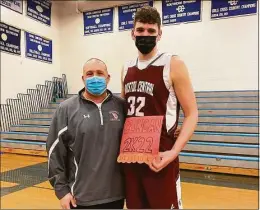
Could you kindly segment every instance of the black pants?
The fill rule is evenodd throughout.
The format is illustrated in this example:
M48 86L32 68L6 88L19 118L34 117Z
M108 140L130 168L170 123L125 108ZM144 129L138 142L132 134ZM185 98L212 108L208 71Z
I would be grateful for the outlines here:
M120 200L118 200L113 202L101 204L89 206L80 206L78 204L76 208L71 205L71 209L123 209L124 205L124 199Z

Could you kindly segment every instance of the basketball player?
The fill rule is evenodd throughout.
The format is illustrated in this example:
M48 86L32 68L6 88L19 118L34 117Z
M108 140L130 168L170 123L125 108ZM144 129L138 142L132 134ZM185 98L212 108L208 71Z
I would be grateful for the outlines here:
M125 98L128 112L126 117L135 117L163 115L164 119L163 123L159 149L160 152L158 157L154 159L150 165L134 163L128 164L124 164L124 169L126 177L126 202L127 208L146 208L159 209L182 208L180 184L179 165L179 160L178 156L190 138L194 131L198 120L198 113L196 101L194 93L189 77L187 68L184 63L180 58L169 53L162 53L157 48L157 43L161 38L162 33L160 15L156 9L152 7L143 7L136 12L132 33L132 37L138 50L138 57L130 61L125 63L122 73L122 89L121 96ZM180 105L184 113L184 119L183 124L177 139L174 136L178 123Z

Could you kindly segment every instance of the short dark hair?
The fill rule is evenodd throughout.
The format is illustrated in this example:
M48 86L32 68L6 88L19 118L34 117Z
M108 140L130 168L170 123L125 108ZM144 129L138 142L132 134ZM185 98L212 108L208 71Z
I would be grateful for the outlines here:
M136 21L137 22L152 24L157 24L159 29L160 29L161 25L161 18L159 13L156 8L149 6L145 6L143 7L138 9L135 15L134 22L134 26L136 25Z

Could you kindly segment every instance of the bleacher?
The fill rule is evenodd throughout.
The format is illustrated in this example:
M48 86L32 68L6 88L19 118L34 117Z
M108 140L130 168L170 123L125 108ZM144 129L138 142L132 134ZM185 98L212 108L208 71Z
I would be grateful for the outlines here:
M196 93L199 110L199 123L193 136L180 155L181 169L192 170L207 171L254 176L258 176L258 168L259 158L258 154L259 146L258 118L259 114L259 98L258 91L204 91ZM18 99L14 99L6 105L1 105L1 130L1 151L5 153L12 153L34 155L46 156L46 141L52 116L58 104L71 96L67 91L67 84L66 77L64 74L62 78L54 78L52 82L47 82L42 86L38 86L35 91L28 91L26 100ZM22 104L28 104L25 106L26 111L21 110ZM19 100L20 105L13 105L16 100ZM183 115L181 112L180 127L183 120ZM20 113L15 119L16 112Z

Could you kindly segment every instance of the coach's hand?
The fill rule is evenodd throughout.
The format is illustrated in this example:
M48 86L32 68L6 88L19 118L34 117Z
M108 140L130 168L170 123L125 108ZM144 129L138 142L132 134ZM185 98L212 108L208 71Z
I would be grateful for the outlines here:
M70 194L72 193L69 193L65 195L60 201L60 202L62 209L70 209L70 202L74 208L75 207L78 205L76 205L76 201L75 198Z
M175 159L175 157L172 151L170 150L171 151L160 152L158 156L155 158L153 160L149 165L150 169L156 172L158 172L162 170L164 168Z

